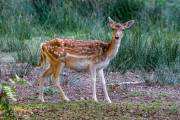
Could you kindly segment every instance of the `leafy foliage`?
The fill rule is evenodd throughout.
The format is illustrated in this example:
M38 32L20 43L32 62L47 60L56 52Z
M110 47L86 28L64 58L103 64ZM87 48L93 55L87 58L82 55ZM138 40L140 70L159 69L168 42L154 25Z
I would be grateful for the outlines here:
M11 79L8 81L12 84L4 83L0 84L0 109L4 110L3 111L3 119L15 119L15 116L13 108L12 108L10 100L15 101L16 101L16 100L15 96L16 98L15 92L17 84L18 85L24 85L29 82L27 82L27 81L23 79L16 75L17 76L13 79Z

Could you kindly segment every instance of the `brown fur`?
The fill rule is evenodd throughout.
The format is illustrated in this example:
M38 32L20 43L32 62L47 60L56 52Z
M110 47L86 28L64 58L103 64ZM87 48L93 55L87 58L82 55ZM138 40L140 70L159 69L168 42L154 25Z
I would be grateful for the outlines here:
M52 40L46 42L41 45L41 53L40 64L38 65L42 65L45 62L46 58L47 55L51 60L56 61L62 60L63 62L63 58L67 55L67 53L78 56L84 56L88 57L93 60L100 59L102 59L106 57L107 55L107 51L110 45L110 44L102 42L97 40L89 41L76 40L70 39L64 39L56 38ZM96 60L95 62L97 62Z

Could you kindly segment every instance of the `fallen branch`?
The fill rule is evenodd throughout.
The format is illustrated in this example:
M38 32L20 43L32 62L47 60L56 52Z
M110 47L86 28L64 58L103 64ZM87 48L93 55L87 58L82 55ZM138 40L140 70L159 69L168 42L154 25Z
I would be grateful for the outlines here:
M113 91L117 91L117 89L122 88L123 90L127 90L128 89L128 85L136 85L144 83L144 81L139 81L141 82L128 82L114 83L110 83L106 85Z
M132 85L130 84L134 85L141 84L145 82L143 81L139 82L127 82L115 83L111 83L107 84L107 86L116 85L120 85L118 86L123 85Z

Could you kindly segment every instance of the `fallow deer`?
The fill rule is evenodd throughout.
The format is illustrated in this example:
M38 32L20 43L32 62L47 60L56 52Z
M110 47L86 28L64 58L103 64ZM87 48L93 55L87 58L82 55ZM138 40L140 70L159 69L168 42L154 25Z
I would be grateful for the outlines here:
M65 94L59 82L58 78L59 74L65 66L66 67L71 69L80 70L85 70L89 71L92 78L93 99L97 102L96 89L96 71L102 81L103 89L105 96L106 100L110 103L111 103L111 101L108 94L103 70L116 55L120 46L121 40L123 36L123 32L126 28L130 28L134 23L134 20L131 20L122 24L116 22L109 17L108 18L110 27L112 28L112 38L111 42L107 43L102 42L97 40L87 41L68 39L66 39L56 38L43 43L41 43L40 48L41 59L40 60L40 66L48 60L49 66L39 79L39 84L40 90L39 97L42 102L44 102L43 93L44 79L49 76L52 75L53 79L54 79L57 86L60 90L60 94L64 100L69 101L68 97Z

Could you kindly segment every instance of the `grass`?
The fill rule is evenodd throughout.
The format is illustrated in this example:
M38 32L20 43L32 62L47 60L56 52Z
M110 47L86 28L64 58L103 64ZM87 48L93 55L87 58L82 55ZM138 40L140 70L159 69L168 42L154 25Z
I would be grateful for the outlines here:
M58 90L54 88L50 87L46 87L45 89L44 87L44 94L47 95L51 96L56 95L58 94Z
M5 52L16 52L16 62L26 62L32 65L37 64L39 57L39 44L44 41L57 37L68 37L86 40L93 39L99 39L105 41L110 41L111 37L111 31L107 24L107 17L110 16L117 21L124 22L131 19L135 19L136 23L131 29L126 31L118 54L107 69L109 71L116 71L139 70L147 72L151 71L155 71L156 80L163 84L176 84L180 83L179 73L180 73L179 65L180 61L180 44L179 40L180 36L179 29L180 24L179 23L180 14L179 13L180 9L179 2L175 0L168 1L162 0L157 1L151 3L149 0L108 0L102 3L99 1L93 0L79 0L75 1L60 0L52 2L48 0L31 0L33 1L25 0L19 0L18 2L11 0L2 0L0 3L0 49Z
M75 102L71 102L49 103L41 103L21 104L17 104L15 105L16 115L18 115L18 117L22 119L26 118L31 119L80 119L84 119L88 120L93 119L100 119L98 120L105 119L113 119L128 120L133 118L148 119L154 118L159 119L167 118L170 119L177 119L179 114L180 114L179 108L171 103L164 103L157 101L155 101L151 103L139 103L137 104L129 102L115 103L110 104L102 102L98 103L91 101L79 101L77 102L73 101Z
M132 97L144 96L144 93L142 93L138 91L132 91L130 94L131 98Z

